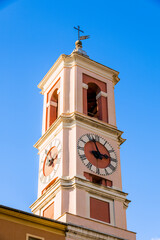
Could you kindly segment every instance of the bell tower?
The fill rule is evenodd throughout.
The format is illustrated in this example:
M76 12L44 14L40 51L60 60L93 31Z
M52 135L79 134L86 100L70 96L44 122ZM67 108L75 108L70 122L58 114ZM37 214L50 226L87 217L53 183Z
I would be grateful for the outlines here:
M78 40L74 51L69 55L62 54L57 60L42 80L38 85L44 98L42 132L42 136L35 145L39 152L38 198L31 206L32 212L41 216L64 222L71 223L96 231L115 236L113 239L135 239L135 233L128 231L126 221L126 210L130 201L127 198L127 193L122 191L121 171L120 160L120 145L126 140L121 137L123 132L117 129L116 122L114 92L114 87L119 81L118 72L95 61L90 59L86 52L82 48L82 42Z

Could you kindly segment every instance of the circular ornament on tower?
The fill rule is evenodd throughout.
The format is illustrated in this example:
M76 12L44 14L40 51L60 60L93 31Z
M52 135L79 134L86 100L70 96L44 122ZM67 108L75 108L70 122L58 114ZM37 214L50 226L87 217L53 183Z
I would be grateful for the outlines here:
M117 157L115 151L109 142L103 138L97 135L90 133L89 133L82 135L79 139L77 144L77 148L79 156L84 165L91 171L99 175L109 175L113 173L116 170L117 166Z
M54 139L47 147L41 155L40 162L40 171L39 173L41 182L43 183L47 183L51 180L52 180L57 171L58 168L60 163L62 151L62 148L61 143L59 139Z

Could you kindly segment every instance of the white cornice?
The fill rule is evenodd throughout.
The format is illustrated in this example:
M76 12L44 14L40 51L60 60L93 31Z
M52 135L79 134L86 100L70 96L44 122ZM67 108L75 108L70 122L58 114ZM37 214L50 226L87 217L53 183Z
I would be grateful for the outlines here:
M119 72L116 71L91 59L83 56L75 52L70 55L68 55L62 54L57 60L47 73L39 84L38 83L38 88L43 89L44 86L50 77L62 62L64 67L71 67L74 65L76 65L86 69L99 75L105 78L109 79L113 81L114 85L117 84L120 79L118 77Z
M114 126L104 122L95 118L90 117L78 112L72 112L74 113L64 114L60 115L59 117L50 127L44 134L37 142L34 146L34 147L38 149L55 130L62 122L63 124L63 128L71 127L73 125L77 124L77 125L81 124L84 126L88 126L92 128L93 127L99 130L109 134L117 139L119 145L120 145L127 139L123 139L121 136L123 133L123 131L118 130L117 127Z
M130 201L131 200L126 199L126 198L128 194L123 192L120 190L109 187L104 186L96 184L93 183L83 178L75 176L73 177L69 177L68 175L68 178L63 177L59 178L56 182L47 189L45 193L38 198L30 207L33 213L34 213L38 210L42 209L50 200L54 198L59 191L63 188L69 189L70 188L74 189L77 188L82 189L89 193L100 196L104 198L109 198L113 200L117 200L123 202L123 204L127 207Z
M119 189L115 189L111 187L108 187L93 183L85 179L80 177L75 176L67 180L65 179L67 178L61 178L61 184L63 188L79 188L85 190L85 191L90 193L96 195L100 196L104 198L116 199L123 202L126 201L126 196L129 194L123 192ZM128 200L127 200L127 201L131 202Z
M54 64L46 74L40 83L38 84L38 88L39 88L43 90L43 87L47 81L50 77L60 64L62 62L66 55L64 54L60 55L60 56Z

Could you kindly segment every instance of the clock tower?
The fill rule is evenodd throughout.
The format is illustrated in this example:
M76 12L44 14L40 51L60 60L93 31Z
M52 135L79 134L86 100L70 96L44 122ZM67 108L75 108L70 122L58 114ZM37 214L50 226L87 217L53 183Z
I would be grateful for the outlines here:
M104 239L124 239L135 240L135 233L127 230L126 217L126 210L130 201L127 198L127 193L122 191L120 156L120 145L126 140L121 137L123 132L117 129L116 122L114 92L114 87L119 81L118 72L95 61L90 59L86 52L82 48L82 42L78 40L74 51L69 55L62 54L54 64L42 80L38 85L44 98L43 111L42 136L35 145L39 152L38 198L31 206L31 211L37 215L76 225L92 231L93 238L72 238L71 236L65 239L102 239L99 237L95 238L96 231L112 238L101 238Z

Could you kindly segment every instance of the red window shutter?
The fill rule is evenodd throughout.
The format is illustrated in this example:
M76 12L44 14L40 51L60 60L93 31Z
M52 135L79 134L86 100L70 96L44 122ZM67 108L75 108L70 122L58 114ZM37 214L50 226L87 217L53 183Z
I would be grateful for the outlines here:
M95 198L93 198L91 196L90 201L90 217L104 222L110 223L110 208L109 203Z

